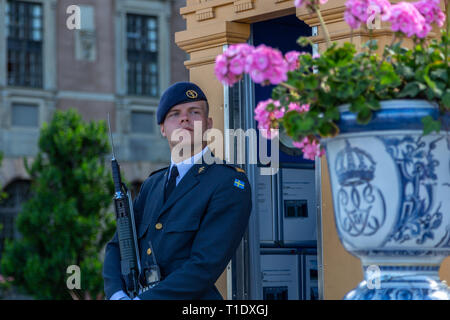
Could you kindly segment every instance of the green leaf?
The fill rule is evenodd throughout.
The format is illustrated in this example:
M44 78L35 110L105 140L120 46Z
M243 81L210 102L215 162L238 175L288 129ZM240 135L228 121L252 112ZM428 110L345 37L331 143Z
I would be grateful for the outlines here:
M378 49L378 47L377 40L373 40L375 39L368 41L362 45L363 48L367 48L366 47L374 51Z
M324 122L319 128L319 133L321 136L322 137L334 137L339 133L339 129L334 123L330 122Z
M401 42L398 42L389 47L391 50L398 54L399 52L400 54L402 49L401 44Z
M426 89L426 86L422 83L415 81L416 82L411 82L407 84L403 90L398 94L398 97L404 97L408 96L412 97L416 97L421 91Z
M420 46L416 46L416 53L415 58L416 64L421 65L425 64L425 63L427 59L426 54L425 52L421 52L421 48ZM420 52L417 52L418 51Z
M354 92L353 88L353 84L350 80L348 83L345 83L339 86L338 87L336 91L336 96L339 98L344 100L350 98L348 97L352 97Z
M434 100L436 96L434 92L431 88L427 88L425 92L426 96L428 100Z
M450 89L447 89L445 93L442 97L442 102L444 106L448 109L450 109Z
M314 125L314 121L313 119L308 117L309 118L306 118L302 121L300 121L297 123L299 131L306 132L310 131Z
M442 85L443 84L439 85L439 82L432 81L428 75L426 75L425 74L424 79L430 88L433 92L435 96L440 97L443 95L443 91L440 89L444 86Z
M340 116L339 109L335 107L330 107L329 109L328 107L325 113L325 117L329 119L335 120L335 121L339 120Z
M430 88L434 90L436 89L436 83L433 81L431 79L428 75L425 74L423 77L425 81Z
M412 68L408 66L404 65L400 65L397 70L399 74L405 78L406 80L410 80L414 78L414 72Z
M371 110L376 111L380 110L381 106L379 101L375 99L372 98L372 99L367 100L366 105L367 103L367 105Z
M299 37L297 40L297 44L301 46L302 47L307 47L309 45L313 46L312 45L314 44L309 37Z
M315 76L311 76L306 78L304 84L306 89L313 90L317 89L319 83L317 78Z
M350 106L350 111L354 113L357 113L366 108L365 103L366 103L366 99L362 96L358 96L356 100L354 100Z
M369 123L372 118L372 111L368 108L364 108L366 109L362 109L359 113L358 111L357 118L357 122L361 124L365 124Z
M448 78L448 74L446 69L444 68L440 69L438 69L431 72L431 75L433 78L437 78L443 80L445 82L447 82Z
M438 134L441 128L441 122L437 120L434 120L431 116L427 116L422 119L422 122L424 126L423 134L426 135L434 131L436 131Z
M388 86L392 87L396 86L400 83L400 79L398 75L394 72L390 72L386 73L383 73L380 78L380 84L384 86Z

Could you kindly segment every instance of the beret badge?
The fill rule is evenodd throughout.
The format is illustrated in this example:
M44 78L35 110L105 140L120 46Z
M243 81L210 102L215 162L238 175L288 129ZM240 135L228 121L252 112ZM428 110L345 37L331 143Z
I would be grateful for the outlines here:
M194 90L190 90L186 91L186 96L192 99L194 99L198 97L198 93Z

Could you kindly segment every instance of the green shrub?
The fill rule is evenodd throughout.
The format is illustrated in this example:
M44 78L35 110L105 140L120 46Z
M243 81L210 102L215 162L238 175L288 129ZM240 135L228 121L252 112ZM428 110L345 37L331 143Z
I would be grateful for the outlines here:
M17 218L16 225L23 238L13 241L7 241L1 264L1 269L4 275L14 277L14 284L38 299L71 299L66 283L70 274L66 273L69 265L76 265L80 267L81 274L81 288L77 290L77 295L95 297L103 291L101 251L115 231L114 214L108 210L112 204L113 186L110 172L104 160L110 150L104 121L84 123L76 110L56 111L50 124L44 124L39 137L39 151L31 167L26 164L26 168L32 179L32 197L23 207Z

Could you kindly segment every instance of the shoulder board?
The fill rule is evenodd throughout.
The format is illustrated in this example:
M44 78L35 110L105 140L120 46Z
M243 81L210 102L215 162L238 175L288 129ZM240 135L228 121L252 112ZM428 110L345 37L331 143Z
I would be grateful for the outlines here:
M166 167L162 168L152 172L153 173L150 173L149 177L155 174L156 173L160 172L161 171L166 170L170 167Z
M245 173L245 170L239 167L235 167L236 171L238 172Z
M223 164L233 169L238 172L243 173L245 173L245 170L235 165L230 164L226 163Z

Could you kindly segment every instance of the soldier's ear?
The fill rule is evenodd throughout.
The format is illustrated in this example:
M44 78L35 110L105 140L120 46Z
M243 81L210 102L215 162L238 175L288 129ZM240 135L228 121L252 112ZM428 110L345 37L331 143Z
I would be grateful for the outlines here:
M207 129L211 129L213 126L213 120L210 116L207 120Z
M164 123L160 124L160 131L163 137L166 137L166 134L164 128L164 124L162 124Z

